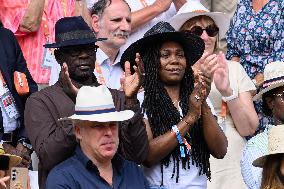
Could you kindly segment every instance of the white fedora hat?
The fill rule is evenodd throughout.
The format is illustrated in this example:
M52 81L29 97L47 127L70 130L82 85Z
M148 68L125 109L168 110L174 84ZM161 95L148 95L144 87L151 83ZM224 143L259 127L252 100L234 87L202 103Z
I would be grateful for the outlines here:
M256 94L253 98L253 100L259 100L262 96L265 93L273 89L284 85L284 62L276 61L277 62L272 62L266 65L264 71L264 82L258 94Z
M268 139L268 153L258 158L253 161L253 165L257 167L263 167L265 161L269 155L284 153L284 125L278 125L273 127L269 130Z
M101 122L122 121L130 119L134 116L134 112L130 110L116 111L111 93L107 87L103 85L96 87L84 86L79 89L76 99L75 110L75 114L69 117L59 119L61 120L81 120Z
M211 12L201 4L199 0L190 0L182 6L179 10L176 15L171 18L170 23L174 28L178 31L185 22L190 19L197 16L203 15L208 16L213 19L215 23L219 28L219 35L221 38L225 37L227 31L229 27L230 21L229 17L224 13L220 12Z
M2 143L0 143L0 156L5 156L9 157L9 168L14 167L20 164L22 160L23 159L19 156L14 155L5 153L5 151L3 147Z

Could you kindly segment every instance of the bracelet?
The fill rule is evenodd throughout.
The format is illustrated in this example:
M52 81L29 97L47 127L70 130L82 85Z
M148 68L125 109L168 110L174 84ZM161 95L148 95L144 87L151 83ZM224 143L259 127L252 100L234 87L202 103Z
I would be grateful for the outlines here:
M225 102L231 101L232 100L238 98L238 94L233 88L232 91L233 92L231 96L226 97L222 97L222 100Z
M185 157L185 153L183 143L183 141L178 128L176 125L173 125L172 128L173 132L176 134L176 137L180 146L180 151L181 157Z

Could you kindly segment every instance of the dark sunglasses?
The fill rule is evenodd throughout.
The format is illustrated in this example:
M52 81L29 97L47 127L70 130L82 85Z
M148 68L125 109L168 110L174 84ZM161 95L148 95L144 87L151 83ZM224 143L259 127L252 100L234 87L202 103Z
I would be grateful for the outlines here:
M96 45L89 45L87 46L75 46L64 48L62 48L62 51L67 54L73 57L77 57L83 52L90 56L95 56L96 53L98 48L100 48Z
M204 29L200 26L195 26L190 29L191 30L187 30L183 31L185 33L189 33L194 34L198 36L201 36L204 30L205 30L208 36L213 37L215 37L219 32L219 28L214 24L210 24L212 25L209 25Z

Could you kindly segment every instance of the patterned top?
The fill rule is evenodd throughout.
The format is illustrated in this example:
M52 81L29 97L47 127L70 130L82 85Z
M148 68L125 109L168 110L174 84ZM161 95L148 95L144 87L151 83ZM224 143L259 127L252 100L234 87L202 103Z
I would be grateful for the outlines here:
M43 20L47 20L47 22L42 21L39 29L35 32L28 33L19 31L19 27L30 1L31 0L18 0L14 1L8 0L0 0L0 19L3 23L4 27L10 29L15 35L20 45L27 63L28 68L34 80L38 83L42 83L47 84L50 78L50 70L42 68L42 63L44 51L45 50L43 46L47 41L47 39L45 36L44 26L46 22L48 26L49 42L54 42L55 35L54 30L55 25L56 21L65 16L71 16L75 14L75 0L48 0L48 6L44 8L43 16Z
M280 61L284 61L284 0L271 0L260 10L256 13L252 8L252 0L240 0L236 11L227 34L227 39L228 47L227 58L230 59L235 56L240 57L240 62L244 67L249 76L253 79L258 72L263 73L264 68L267 63L278 60Z

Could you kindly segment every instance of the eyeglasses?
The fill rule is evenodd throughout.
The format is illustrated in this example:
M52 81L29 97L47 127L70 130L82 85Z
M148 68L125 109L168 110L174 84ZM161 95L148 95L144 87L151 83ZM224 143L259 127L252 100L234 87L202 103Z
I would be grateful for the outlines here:
M61 50L65 53L73 57L77 57L84 52L85 53L89 56L95 56L96 52L97 52L98 46L96 45L89 45L87 46L75 46L62 48Z
M200 26L195 26L190 29L191 30L187 30L183 31L185 33L189 33L194 34L198 36L201 36L204 30L205 30L208 36L213 37L215 37L219 32L219 28L214 24L210 24L212 25L209 25L204 29Z

